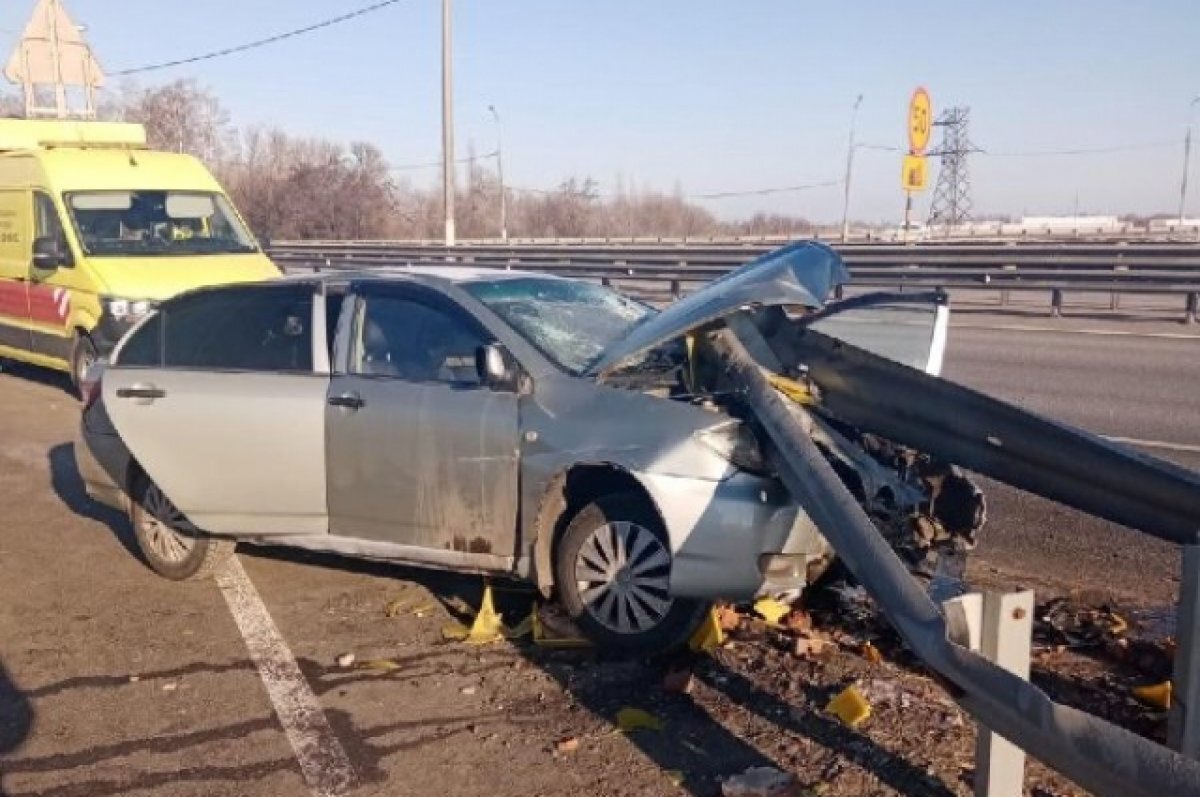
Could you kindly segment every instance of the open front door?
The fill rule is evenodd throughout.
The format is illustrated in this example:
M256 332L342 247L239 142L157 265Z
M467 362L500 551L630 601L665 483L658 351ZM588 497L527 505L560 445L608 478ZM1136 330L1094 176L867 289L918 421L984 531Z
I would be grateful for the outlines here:
M945 294L938 292L911 294L874 293L833 303L811 317L799 319L803 326L877 355L935 376L940 375L944 361L950 313Z
M316 302L310 284L235 287L202 292L169 304L126 339L102 380L104 403L118 433L142 469L195 525L211 533L247 536L328 533L325 478L325 404L329 375L314 372L314 328L323 329L323 302ZM315 344L327 345L321 333Z

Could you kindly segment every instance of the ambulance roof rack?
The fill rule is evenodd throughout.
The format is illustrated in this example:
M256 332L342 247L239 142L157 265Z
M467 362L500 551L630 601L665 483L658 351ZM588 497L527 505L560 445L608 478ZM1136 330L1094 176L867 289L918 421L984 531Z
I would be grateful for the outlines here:
M146 129L141 124L107 122L48 120L0 119L0 152L23 150L70 148L147 149Z

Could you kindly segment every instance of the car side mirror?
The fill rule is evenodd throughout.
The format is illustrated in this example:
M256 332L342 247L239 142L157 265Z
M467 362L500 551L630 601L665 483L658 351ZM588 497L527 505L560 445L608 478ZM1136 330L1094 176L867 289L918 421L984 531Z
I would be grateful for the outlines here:
M74 264L69 251L63 248L60 239L51 237L40 237L34 240L33 249L33 264L35 268L48 271L63 268L72 268Z
M494 390L509 391L516 391L517 375L516 368L505 348L499 342L478 346L476 353L476 369L481 384Z

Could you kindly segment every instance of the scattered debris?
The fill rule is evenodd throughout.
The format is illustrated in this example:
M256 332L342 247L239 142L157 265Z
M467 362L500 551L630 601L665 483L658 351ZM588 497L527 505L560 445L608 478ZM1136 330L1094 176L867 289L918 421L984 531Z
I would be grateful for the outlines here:
M879 649L870 642L866 642L862 647L860 652L864 659L873 664L879 664L883 662L883 657Z
M543 604L536 607L530 617L532 637L535 645L551 648L582 648L591 646L590 641L583 637L572 621L557 604Z
M768 597L760 599L754 603L754 611L769 623L774 624L778 624L781 619L791 611L790 607L783 603L773 598Z
M344 669L352 667L355 663L356 657L353 652L347 652L340 655L336 658L336 662L337 666Z
M741 616L735 608L728 604L719 604L712 609L713 613L720 629L727 632L735 630L740 626L741 620Z
M700 626L693 634L688 643L690 649L696 652L708 652L721 646L724 642L724 632L727 620L722 620L721 610L735 617L732 627L736 628L738 620L736 612L730 607L724 607L720 609L714 608L709 612Z
M173 681L169 681L161 686L162 691L170 692L174 691L178 688L179 684Z
M826 639L814 636L801 636L794 639L792 650L793 655L799 658L810 659L820 658L830 652L833 647L833 643Z
M471 696L476 694L477 688L473 686L465 687L460 689L460 693L464 695Z
M722 780L721 791L723 797L794 797L799 794L799 786L794 776L771 767L752 767L739 774Z
M575 752L580 747L580 740L576 737L570 737L561 740L556 743L555 748L556 752L560 754L567 754Z
M626 733L637 730L646 730L661 731L663 727L662 721L648 712L641 709L630 707L624 707L617 712L616 721L618 730Z
M1050 645L1063 645L1074 648L1098 647L1115 640L1127 632L1130 624L1107 606L1095 607L1084 606L1069 598L1063 597L1052 600L1037 608L1034 632L1035 641Z
M683 772L679 770L667 770L663 773L674 786L679 787L683 785L685 778L685 776Z
M400 615L407 607L408 601L404 598L400 597L392 600L387 603L384 612L386 618L394 618Z
M140 681L140 676L136 675L129 675L128 679L130 683L136 683Z
M869 703L856 685L851 684L828 703L826 711L835 715L846 725L852 728L856 727L870 717L871 711Z
M392 659L373 659L371 660L365 660L357 664L356 669L382 673L394 672L402 668L400 664Z
M669 670L664 677L663 682L663 686L664 690L671 693L684 694L690 694L694 685L694 679L691 668L685 668Z
M798 634L807 634L812 631L813 627L812 617L805 611L796 609L789 612L785 617L782 624L789 630Z
M1134 688L1132 692L1135 698L1147 705L1157 709L1166 710L1170 709L1173 689L1172 682L1168 680L1161 683Z

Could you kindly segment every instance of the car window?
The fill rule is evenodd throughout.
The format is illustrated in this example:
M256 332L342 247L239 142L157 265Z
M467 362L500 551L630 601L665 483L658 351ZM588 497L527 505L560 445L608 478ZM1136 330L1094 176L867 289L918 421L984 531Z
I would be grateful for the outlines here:
M125 338L115 355L118 365L132 367L159 367L162 362L162 340L163 314L157 311L137 329Z
M53 201L49 195L36 191L34 195L35 209L35 238L47 238L58 242L60 251L67 252L67 244L63 224Z
M350 369L355 374L390 377L417 382L438 382L460 385L478 385L480 381L475 362L477 348L488 342L483 335L459 316L412 299L382 295L365 297Z
M288 372L312 372L312 289L306 285L285 288L217 290L192 296L170 303L128 340L120 352L119 365L147 365L156 359L156 339L161 335L161 365L170 368Z

